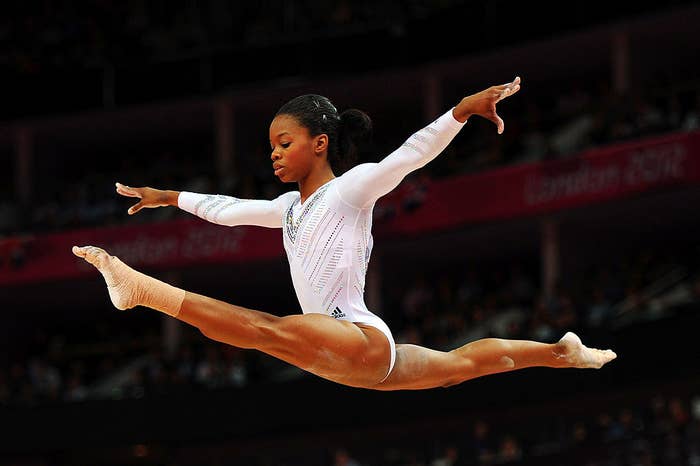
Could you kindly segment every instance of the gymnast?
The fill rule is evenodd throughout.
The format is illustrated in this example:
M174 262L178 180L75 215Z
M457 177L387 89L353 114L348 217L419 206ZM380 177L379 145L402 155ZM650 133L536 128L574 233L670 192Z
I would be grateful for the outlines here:
M413 134L397 149L377 163L360 163L336 177L342 163L351 160L371 131L371 119L362 111L349 108L340 114L328 98L313 94L301 95L282 105L269 126L272 171L284 183L298 183L298 191L287 192L272 200L246 200L228 196L115 185L118 194L139 199L127 212L131 215L146 207L176 206L207 221L226 226L251 225L280 229L296 294L303 313L279 316L238 306L184 290L135 270L97 246L73 246L73 253L95 266L104 277L112 304L122 310L142 306L157 310L198 328L208 338L237 347L261 351L325 379L348 386L379 390L409 390L451 386L482 376L532 367L571 368L599 368L617 357L613 351L586 347L574 332L567 332L555 343L485 338L445 352L411 344L396 344L388 325L367 307L364 300L365 277L373 245L371 232L373 208L378 199L393 190L408 174L426 165L443 151L471 116L479 116L495 123L499 135L504 132L504 123L496 111L496 103L520 91L520 77L511 82L490 87L464 98L430 124Z

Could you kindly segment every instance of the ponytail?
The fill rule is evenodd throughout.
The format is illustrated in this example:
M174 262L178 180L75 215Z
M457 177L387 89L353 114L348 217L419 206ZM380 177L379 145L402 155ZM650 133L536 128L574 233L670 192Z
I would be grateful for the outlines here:
M326 97L313 94L308 94L297 97L284 104L275 115L288 115L294 117L302 126L306 127L312 137L321 134L327 134L329 139L328 152L328 160L331 167L339 176L353 166L364 149L368 146L372 136L372 123L370 117L359 109L348 109L339 114L335 106Z
M340 119L338 129L338 141L337 160L329 160L332 167L338 166L338 170L343 172L355 165L360 154L363 149L368 146L372 136L372 122L369 116L361 110L355 109L347 109L340 114Z

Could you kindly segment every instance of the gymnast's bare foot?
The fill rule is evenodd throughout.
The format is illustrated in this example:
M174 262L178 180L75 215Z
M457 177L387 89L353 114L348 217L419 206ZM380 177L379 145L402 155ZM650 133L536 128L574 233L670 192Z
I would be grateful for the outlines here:
M601 350L584 346L578 336L572 332L567 332L559 341L553 351L556 358L561 359L567 363L567 367L578 368L600 368L617 357L616 353L611 350Z

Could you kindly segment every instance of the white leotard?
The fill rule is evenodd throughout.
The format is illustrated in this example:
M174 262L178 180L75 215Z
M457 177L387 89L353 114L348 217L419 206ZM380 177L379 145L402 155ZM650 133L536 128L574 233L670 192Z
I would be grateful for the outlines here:
M364 299L365 277L372 249L372 211L377 199L393 190L407 174L423 166L442 152L464 125L455 120L450 110L432 123L414 134L399 148L378 163L361 164L321 186L301 204L299 191L287 192L272 200L245 200L227 196L181 192L178 201L179 207L208 221L223 225L253 225L283 229L283 240L295 291L303 313L321 313L336 318L373 326L386 334L391 346L390 373L395 361L395 343L390 330L383 320L367 309Z

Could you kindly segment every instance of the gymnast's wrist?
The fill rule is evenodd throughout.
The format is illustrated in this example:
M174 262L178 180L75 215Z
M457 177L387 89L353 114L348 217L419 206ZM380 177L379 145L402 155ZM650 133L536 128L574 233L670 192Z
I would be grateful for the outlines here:
M452 115L458 122L463 123L467 121L469 117L474 113L468 113L468 106L463 99L459 104L454 107L452 111Z
M164 190L166 191L163 191L163 197L164 203L165 203L170 206L179 207L178 201L180 193L179 191L168 190Z

